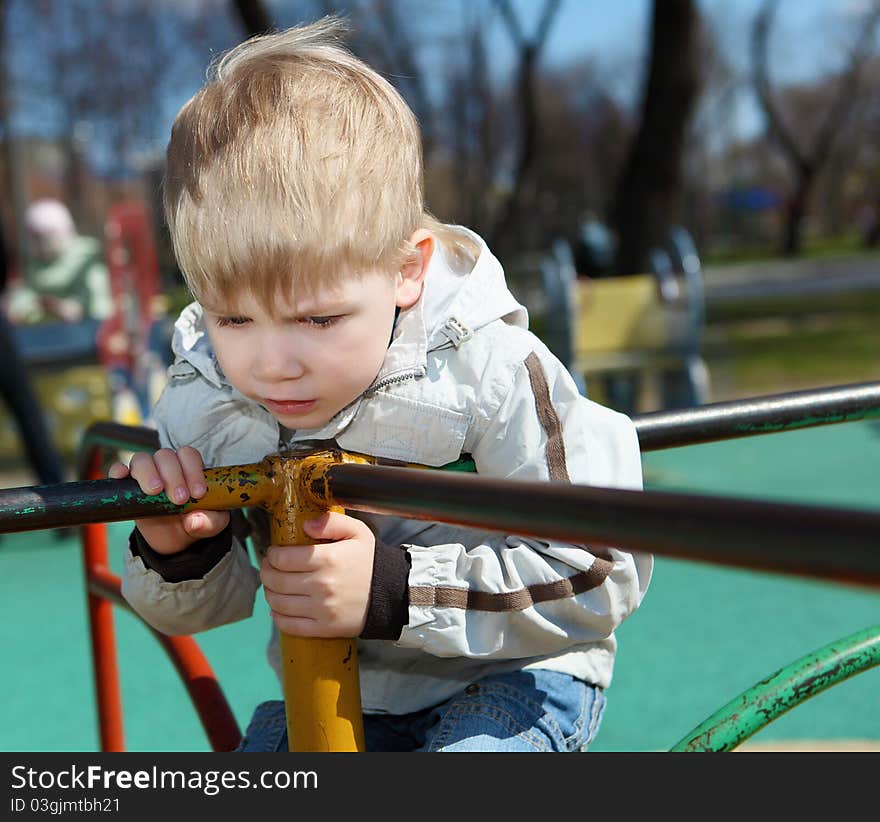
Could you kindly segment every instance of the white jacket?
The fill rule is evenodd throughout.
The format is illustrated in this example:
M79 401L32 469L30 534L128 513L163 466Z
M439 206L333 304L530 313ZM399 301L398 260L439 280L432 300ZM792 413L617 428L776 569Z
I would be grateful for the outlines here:
M455 272L438 247L429 266L423 298L399 317L382 369L369 390L320 429L292 431L282 428L266 410L244 397L226 381L211 350L199 304L188 305L177 321L173 347L176 358L154 415L162 444L176 449L189 444L199 450L207 466L253 463L299 439L335 439L344 450L439 467L470 453L481 476L517 480L551 480L640 490L641 466L636 432L629 418L580 396L571 376L540 340L527 330L527 313L507 289L500 263L474 234L482 252L471 271ZM404 546L411 558L408 623L397 641L358 640L363 708L367 712L405 713L438 704L481 676L506 670L534 667L567 672L605 688L610 683L616 646L614 629L639 606L651 578L652 556L613 549L594 552L581 546L401 518L361 514L384 544ZM123 596L153 627L170 634L189 634L251 616L259 575L238 538L230 552L202 579L170 583L129 552L123 576ZM270 664L280 673L276 630L272 627L269 649ZM255 552L263 554L265 536L255 530L251 537Z

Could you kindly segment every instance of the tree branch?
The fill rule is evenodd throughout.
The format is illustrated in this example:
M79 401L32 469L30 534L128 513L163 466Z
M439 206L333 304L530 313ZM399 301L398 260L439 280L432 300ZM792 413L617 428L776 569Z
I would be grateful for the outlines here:
M781 145L784 151L798 168L806 168L809 164L808 159L787 127L781 114L774 103L769 79L768 60L768 47L769 33L779 0L768 0L755 18L751 42L751 49L753 69L753 82L758 99L768 121L769 130Z
M817 167L823 165L829 155L834 138L840 130L842 122L847 118L857 100L862 71L873 49L874 34L880 21L880 1L868 13L862 25L860 35L853 49L848 69L843 76L836 96L814 144L812 155L812 160Z

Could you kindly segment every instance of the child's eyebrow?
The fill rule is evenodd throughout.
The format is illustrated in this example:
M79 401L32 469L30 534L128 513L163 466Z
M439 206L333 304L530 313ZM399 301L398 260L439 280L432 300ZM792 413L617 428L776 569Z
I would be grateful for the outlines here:
M318 316L333 316L351 313L354 307L352 301L338 298L328 298L324 300L319 298L313 301L305 298L301 304L295 307L286 306L275 312L277 318L284 320L300 320ZM205 302L201 302L203 310L210 314L220 317L235 317L248 315L247 311L238 306L228 303L222 306L215 306Z
M325 301L319 299L313 302L306 300L302 305L298 306L292 311L279 312L281 316L288 319L303 319L316 316L330 316L348 313L352 310L351 302L332 298Z
M221 308L201 303L203 311L217 317L233 317L242 316L244 312L237 310L235 306L226 305Z

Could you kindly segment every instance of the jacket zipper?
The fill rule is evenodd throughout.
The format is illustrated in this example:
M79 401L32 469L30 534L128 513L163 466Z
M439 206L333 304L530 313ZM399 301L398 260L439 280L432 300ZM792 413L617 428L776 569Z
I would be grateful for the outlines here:
M400 383L421 376L425 373L424 369L417 369L412 371L407 372L386 378L376 383L367 390L364 394L372 394L381 389L391 385Z

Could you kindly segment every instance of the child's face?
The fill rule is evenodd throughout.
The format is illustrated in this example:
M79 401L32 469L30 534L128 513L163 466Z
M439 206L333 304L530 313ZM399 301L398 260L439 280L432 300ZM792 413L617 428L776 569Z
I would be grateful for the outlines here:
M245 292L229 304L204 306L208 331L220 365L230 383L243 394L266 408L281 424L292 429L318 429L370 387L383 363L393 328L395 308L413 303L402 292L400 281L384 273L371 273L332 289L292 301L281 297L276 303L276 315L270 315L251 294Z

